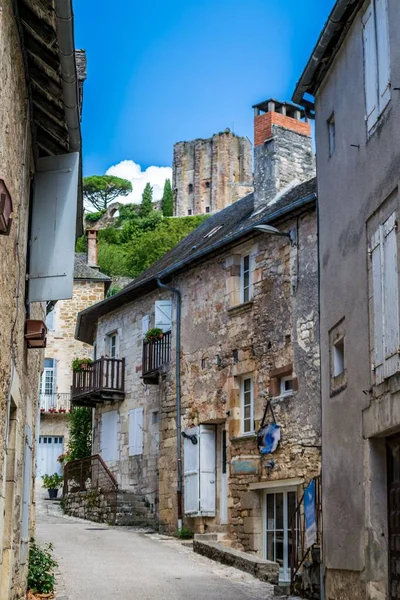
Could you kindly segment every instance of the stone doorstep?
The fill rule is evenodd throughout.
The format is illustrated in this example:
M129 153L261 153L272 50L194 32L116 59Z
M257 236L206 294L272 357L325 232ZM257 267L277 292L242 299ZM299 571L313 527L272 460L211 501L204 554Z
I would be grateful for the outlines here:
M194 539L193 544L193 550L197 553L216 561L233 567L251 574L262 581L268 582L272 584L278 584L279 574L279 565L274 562L265 560L250 554L231 548L222 545L215 541L205 541Z

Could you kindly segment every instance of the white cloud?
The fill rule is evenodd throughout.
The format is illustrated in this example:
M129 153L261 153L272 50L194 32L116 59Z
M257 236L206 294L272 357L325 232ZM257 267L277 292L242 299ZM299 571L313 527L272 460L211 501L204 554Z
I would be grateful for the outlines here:
M106 171L106 175L114 175L131 181L133 190L128 196L115 199L123 204L130 203L140 204L142 199L142 194L145 187L148 182L153 186L153 200L160 200L162 196L165 180L169 178L172 182L172 167L164 167L150 166L143 172L141 166L132 160L125 160L112 166Z

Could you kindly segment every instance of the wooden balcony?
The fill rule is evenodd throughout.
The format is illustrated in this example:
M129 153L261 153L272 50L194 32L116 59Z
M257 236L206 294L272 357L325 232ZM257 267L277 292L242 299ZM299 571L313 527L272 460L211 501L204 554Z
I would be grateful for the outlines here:
M114 359L102 357L95 361L87 368L82 371L73 373L72 394L72 401L74 406L95 406L103 402L121 400L125 398L125 388L124 384L125 376L125 359Z
M164 333L163 338L152 342L144 341L143 344L142 377L144 383L149 384L159 384L159 376L162 371L169 364L171 356L171 332L169 331Z

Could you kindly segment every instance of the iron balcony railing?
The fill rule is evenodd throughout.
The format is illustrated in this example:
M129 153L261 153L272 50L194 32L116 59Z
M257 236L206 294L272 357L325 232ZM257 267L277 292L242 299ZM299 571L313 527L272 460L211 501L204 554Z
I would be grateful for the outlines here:
M71 393L54 393L52 394L40 394L40 409L42 413L64 413L69 411L71 407Z
M100 396L105 393L117 393L123 395L125 383L125 359L116 359L101 357L81 371L73 373L72 396L72 400L85 396L91 395L95 396L96 394Z
M171 354L171 331L163 333L163 337L155 341L143 341L142 377L158 371L162 367L170 362Z

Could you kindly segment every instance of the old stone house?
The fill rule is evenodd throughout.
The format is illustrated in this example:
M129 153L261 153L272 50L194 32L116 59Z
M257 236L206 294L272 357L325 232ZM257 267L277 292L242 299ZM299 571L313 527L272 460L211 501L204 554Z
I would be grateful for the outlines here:
M174 216L183 216L213 213L222 209L231 204L253 190L252 157L252 144L248 138L239 136L227 129L207 139L198 139L189 141L179 142L174 145L172 186L174 197Z
M88 254L75 253L72 299L58 301L52 311L48 313L46 321L48 332L43 371L40 384L40 434L38 442L37 477L57 472L61 474L61 465L56 459L68 448L68 416L71 406L72 361L76 358L93 358L93 346L75 340L75 330L77 314L86 308L104 299L111 283L111 279L99 271L97 264L97 233L90 230L88 234ZM87 261L89 255L91 262Z
M224 532L235 546L279 562L283 582L289 579L292 516L305 484L320 473L320 436L316 190L310 128L299 107L270 100L255 107L255 191L209 218L170 252L118 294L80 313L77 325L77 339L97 346L98 356L103 356L103 389L79 385L73 390L74 402L95 406L95 433L93 453L100 452L121 486L145 498L164 529L175 531L183 519L186 526L197 532ZM257 444L257 433L269 399L283 435L276 453L261 457ZM165 332L161 338L146 341L146 332L155 327ZM254 228L261 224L267 225L267 233ZM114 385L109 381L114 372Z
M396 0L337 0L295 91L294 100L306 105L311 115L315 110L319 203L319 246L321 281L322 426L323 462L324 561L327 600L400 599L399 543L400 529L399 459L400 455L399 372L399 253L398 246L400 137L399 132L400 103L399 90L400 69L398 25L400 21L400 3Z
M20 598L25 594L29 538L34 532L34 479L36 452L36 432L39 412L38 393L46 330L44 326L46 303L68 297L72 292L73 252L76 227L81 228L81 212L82 200L78 192L81 137L80 130L79 98L74 54L72 10L70 1L4 0L1 6L0 31L0 257L1 317L0 364L0 597L5 600Z

